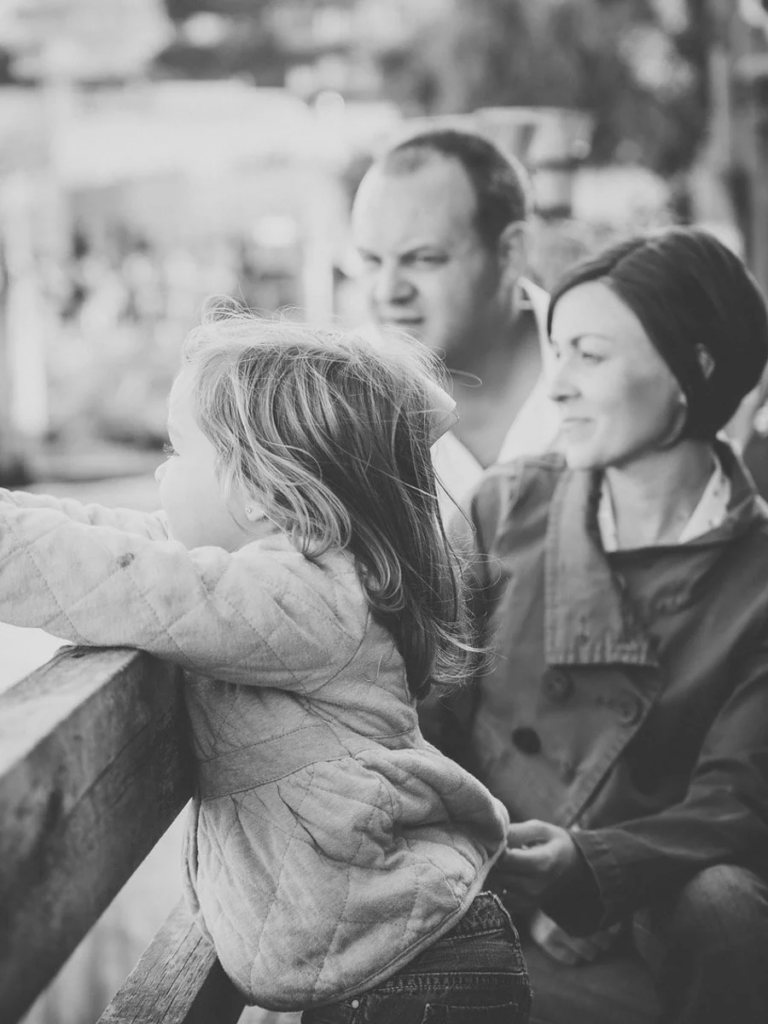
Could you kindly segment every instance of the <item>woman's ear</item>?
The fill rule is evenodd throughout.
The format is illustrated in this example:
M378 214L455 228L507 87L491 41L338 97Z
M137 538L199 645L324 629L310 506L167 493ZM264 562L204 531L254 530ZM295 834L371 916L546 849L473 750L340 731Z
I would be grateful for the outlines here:
M266 512L260 505L254 502L249 502L244 509L246 518L248 521L253 523L258 522L266 518Z

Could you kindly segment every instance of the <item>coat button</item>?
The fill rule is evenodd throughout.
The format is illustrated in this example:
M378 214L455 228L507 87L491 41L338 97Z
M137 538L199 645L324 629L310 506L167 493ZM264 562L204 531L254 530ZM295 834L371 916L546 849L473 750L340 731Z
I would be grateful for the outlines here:
M571 679L565 674L561 672L548 670L545 674L543 681L543 687L545 695L553 702L565 702L570 696L573 690L573 684Z
M512 740L515 746L523 753L527 755L531 755L538 754L541 750L541 740L537 732L533 729L529 727L522 727L514 730L511 735Z
M615 706L617 715L621 723L628 726L637 723L642 716L643 710L643 705L638 699L632 696L626 696L617 701Z

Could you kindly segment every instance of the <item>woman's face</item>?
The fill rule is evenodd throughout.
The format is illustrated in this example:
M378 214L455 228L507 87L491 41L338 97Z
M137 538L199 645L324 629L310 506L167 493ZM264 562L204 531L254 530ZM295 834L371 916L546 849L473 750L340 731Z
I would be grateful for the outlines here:
M551 377L550 396L557 404L561 419L560 447L570 467L584 469L625 465L653 451L670 436L681 416L681 389L674 376L649 339L639 320L626 304L604 283L597 281L576 286L561 297L554 308L551 333L556 365Z

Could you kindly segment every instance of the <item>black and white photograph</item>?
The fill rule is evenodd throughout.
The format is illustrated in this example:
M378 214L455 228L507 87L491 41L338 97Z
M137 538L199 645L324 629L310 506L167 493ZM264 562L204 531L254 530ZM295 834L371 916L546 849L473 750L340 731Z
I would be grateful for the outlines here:
M765 1024L768 1019L768 0L0 0L0 1024Z

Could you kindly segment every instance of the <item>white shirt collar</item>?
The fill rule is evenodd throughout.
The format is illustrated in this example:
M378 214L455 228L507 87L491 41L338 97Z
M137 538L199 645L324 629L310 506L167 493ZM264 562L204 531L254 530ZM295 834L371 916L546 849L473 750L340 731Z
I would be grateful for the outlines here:
M681 533L677 543L684 544L694 540L722 524L726 517L731 496L731 483L724 471L719 458L715 455L715 468L698 503ZM604 551L611 552L619 550L618 532L613 503L608 484L604 477L602 483L597 512L598 529Z

